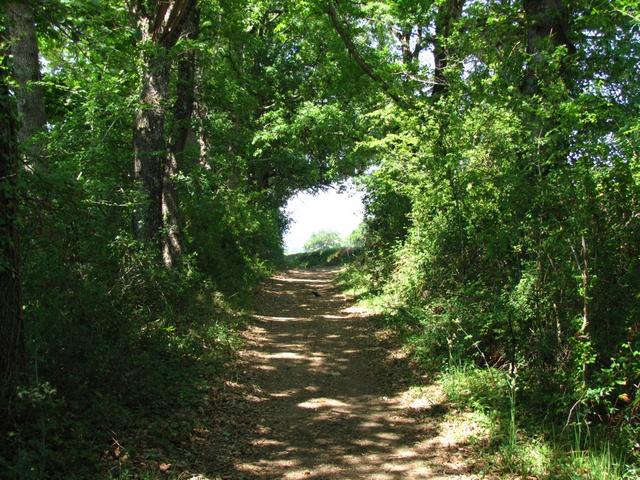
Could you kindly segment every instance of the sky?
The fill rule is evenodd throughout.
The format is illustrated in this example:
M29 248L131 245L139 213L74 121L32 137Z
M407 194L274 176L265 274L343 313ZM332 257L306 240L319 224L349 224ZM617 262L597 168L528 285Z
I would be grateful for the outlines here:
M334 185L329 189L313 194L307 191L303 191L290 198L285 208L286 213L292 220L289 228L284 237L285 253L296 253L302 251L304 243L308 240L312 233L322 230L329 230L338 232L343 238L350 234L361 222L363 218L363 212L362 193L356 191L351 181L341 185L345 191L341 193L337 190L338 185Z

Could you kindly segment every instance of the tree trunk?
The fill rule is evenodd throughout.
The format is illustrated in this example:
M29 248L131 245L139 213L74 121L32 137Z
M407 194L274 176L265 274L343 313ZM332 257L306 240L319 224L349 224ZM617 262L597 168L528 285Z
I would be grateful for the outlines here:
M1 65L0 70L0 400L3 404L10 399L25 370L25 354L21 297L19 254L19 244L17 218L17 181L19 158L17 146L17 127L12 102L9 93L7 70Z
M572 82L566 62L561 62L557 70L550 61L557 47L565 47L569 55L575 51L569 37L570 29L570 14L563 0L523 0L527 60L520 88L521 93L530 103L524 111L524 121L530 134L530 142L535 142L540 138L545 138L545 142L531 155L519 154L524 183L529 191L524 194L535 200L525 206L526 210L518 213L517 217L532 218L529 235L533 241L530 254L536 258L536 262L540 264L552 255L545 247L545 226L548 222L549 212L554 212L555 219L562 225L567 219L567 212L548 192L556 188L557 173L569 167L569 158L571 149L567 126L563 125L551 100L545 97L545 85L555 84L559 78L569 89ZM588 341L589 310L588 295L589 274L586 242L583 237L583 264L576 255L577 267L582 276L583 298L583 326L576 334L579 341L585 340L585 347ZM564 357L564 349L561 345L563 336L569 333L563 328L557 311L563 307L554 303L555 325L525 326L523 330L548 328L549 336L554 335L558 343L556 355ZM538 279L541 289L547 282L543 268L538 268ZM584 388L586 381L587 365L583 362L580 380ZM539 110L542 103L550 115L540 115ZM530 345L532 351L540 350L538 345ZM556 88L554 97L559 94ZM542 317L536 316L534 322ZM553 98L554 104L559 99Z
M450 50L448 42L452 34L455 24L460 18L464 4L464 0L447 0L439 6L435 19L434 58L435 71L433 88L431 94L431 100L435 102L449 94L449 85L446 79L446 69L448 65ZM446 168L446 180L450 185L458 232L458 239L459 261L457 271L462 282L466 274L466 243L464 229L464 216L462 212L463 201L458 183L456 166L449 164ZM443 163L447 162L447 148L444 141L449 127L449 115L438 113L438 133L434 143L434 154Z
M140 192L139 204L134 212L133 225L134 234L137 239L146 243L156 243L161 250L162 246L161 232L163 224L162 201L162 194L165 165L168 159L167 144L165 137L165 107L167 100L170 69L169 49L174 46L184 28L185 22L195 7L195 0L150 1L132 0L130 6L141 34L141 90L134 125L134 177L139 186Z
M414 59L410 44L412 29L409 27L404 27L401 31L397 36L398 40L399 40L401 45L402 61L405 66L410 66Z
M562 0L524 0L526 51L528 57L520 90L525 97L531 98L541 93L541 87L555 82L559 75L567 89L572 83L567 62L560 62L559 71L550 65L551 54L559 47L565 47L570 55L575 49L569 38L569 23L570 15ZM553 168L562 168L566 165L569 152L569 141L567 137L559 138L556 133L556 143L551 151L538 153L535 163L525 159L524 167L529 170L528 176L529 184L533 185L545 178ZM558 118L553 115L547 118L540 117L535 111L538 102L534 102L527 123L532 134L537 137L545 136L547 132L556 131L558 126Z
M9 36L14 76L18 84L18 88L16 92L19 119L18 140L23 145L30 161L36 166L42 162L41 155L42 143L32 137L43 131L47 121L45 111L44 95L43 88L37 83L41 80L39 58L39 54L33 10L30 1L14 1L6 4L6 11L8 19L7 26Z
M162 210L166 231L163 241L163 259L166 267L173 267L178 263L183 252L182 220L179 212L177 194L174 178L180 172L182 159L189 134L191 130L191 119L194 107L195 70L196 52L190 48L178 62L177 69L176 98L173 110L173 125L169 148L168 157L164 171L162 198ZM187 38L195 38L198 33L198 27L199 17L197 9L193 9L185 29Z
M330 0L325 3L324 9L328 16L334 29L343 42L348 53L355 62L364 73L382 88L386 95L390 97L397 105L404 109L411 108L410 104L396 92L392 85L379 75L366 61L360 53L349 32L341 20L334 4L332 0Z
M434 77L434 85L432 91L432 97L435 98L443 94L447 89L446 73L445 72L448 65L448 49L447 42L452 32L453 25L461 16L464 3L464 0L446 0L440 7L436 16L436 32L434 43L434 64L435 68Z
M569 14L562 0L524 0L524 7L527 25L526 33L527 37L526 51L531 57L527 65L524 82L522 86L522 92L531 95L537 93L544 77L550 73L545 58L541 55L543 51L560 46L566 46L570 54L575 50L569 39ZM566 85L568 80L567 71L561 72Z
M164 130L165 120L164 106L168 92L169 71L168 54L164 47L150 44L142 54L141 90L138 109L136 113L134 129L134 177L140 188L140 202L134 213L134 233L137 239L144 242L159 242L162 225L162 184L163 170L167 154ZM148 37L143 31L143 42L148 41Z

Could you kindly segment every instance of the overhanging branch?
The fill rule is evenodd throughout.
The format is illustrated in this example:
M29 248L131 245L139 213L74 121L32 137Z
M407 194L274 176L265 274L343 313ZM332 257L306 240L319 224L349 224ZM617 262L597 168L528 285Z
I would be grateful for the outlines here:
M371 78L374 82L378 83L387 96L388 96L399 106L404 109L408 109L412 106L397 94L389 83L374 71L372 67L367 63L358 50L349 33L341 22L337 11L332 1L325 2L325 11L329 17L335 30L343 42L349 54L364 73Z

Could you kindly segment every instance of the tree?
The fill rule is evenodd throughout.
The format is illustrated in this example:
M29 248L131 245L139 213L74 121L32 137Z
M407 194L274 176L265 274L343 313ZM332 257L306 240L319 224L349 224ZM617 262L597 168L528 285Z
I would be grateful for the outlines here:
M17 212L18 204L17 183L19 159L17 137L17 128L14 110L15 106L13 99L10 95L8 70L6 64L6 55L0 64L0 383L0 402L4 403L13 395L14 390L24 373L25 367L25 348L24 344L21 287L19 241Z
M17 95L17 107L19 119L18 138L21 145L25 146L30 160L35 165L41 164L42 160L40 157L42 142L35 140L34 136L42 132L47 122L44 99L44 90L39 83L41 79L39 57L39 52L33 8L33 2L22 0L10 1L5 5L12 63L14 77L18 84Z
M136 20L141 37L140 43L141 69L139 106L136 111L134 126L134 177L140 186L140 202L134 216L134 232L137 239L149 243L161 244L160 234L163 226L162 199L163 181L168 154L165 133L165 110L168 96L170 67L169 49L175 45L195 7L195 0L175 0L167 2L160 1L131 0L130 7Z
M341 247L343 243L339 234L335 231L324 230L313 233L305 243L303 249L308 252Z
M348 235L346 244L350 247L359 249L365 247L365 235L366 237L365 228L365 224L361 223Z
M179 209L175 178L180 172L188 136L191 130L191 121L194 105L196 58L196 52L192 46L188 46L177 61L176 76L176 96L173 108L173 126L169 141L168 157L164 169L162 189L162 208L164 224L166 232L163 238L163 259L166 267L175 266L179 261L184 249L184 241L182 227L182 220ZM186 19L184 29L184 36L188 41L197 38L199 23L199 10L194 6Z
M405 82L404 89L415 88L416 114L397 112L390 102L375 112L379 119L369 130L369 137L358 147L377 159L377 168L362 179L366 187L366 264L373 287L428 314L447 304L447 316L432 316L439 326L446 325L449 345L430 338L443 351L453 345L461 355L469 355L477 347L519 370L529 396L554 400L567 414L581 408L591 413L624 409L613 393L622 389L602 381L611 376L611 368L638 363L629 357L628 344L638 344L633 301L640 284L637 268L638 225L631 221L638 201L637 166L639 85L635 73L640 52L634 20L621 1L619 10L603 1L565 2L554 0L511 2L466 2L450 0L431 3L420 20L429 32L427 54L433 56L434 72L408 72L407 77L436 84L431 88ZM405 18L391 8L378 18L369 14L370 1L351 8L350 24L359 48L380 72L389 71L410 55L405 46L415 45L419 32L413 17ZM383 35L388 24L399 25L398 43ZM457 336L462 331L469 333L476 346ZM463 319L460 326L445 319L458 317ZM388 1L385 6L413 3Z

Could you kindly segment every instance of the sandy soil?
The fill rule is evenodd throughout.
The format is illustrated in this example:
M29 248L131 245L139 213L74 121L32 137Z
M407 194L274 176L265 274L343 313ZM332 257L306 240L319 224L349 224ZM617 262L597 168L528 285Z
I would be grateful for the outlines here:
M468 436L473 433L474 426L463 421L453 425L446 415L447 407L438 389L434 386L409 391L411 369L390 342L380 338L366 314L355 307L332 283L337 270L290 270L265 282L255 297L254 322L246 332L247 346L241 354L238 383L244 385L245 415L252 416L251 431L234 457L229 459L234 473L223 478L267 479L365 479L380 480L403 479L470 479L479 478L469 460Z

